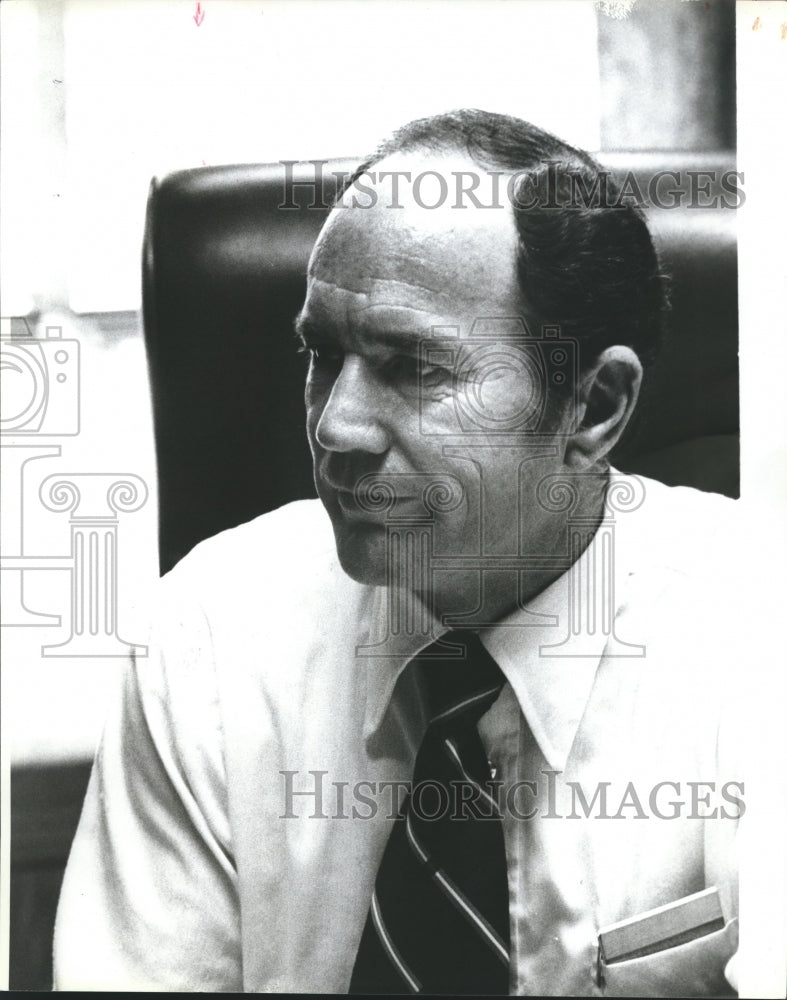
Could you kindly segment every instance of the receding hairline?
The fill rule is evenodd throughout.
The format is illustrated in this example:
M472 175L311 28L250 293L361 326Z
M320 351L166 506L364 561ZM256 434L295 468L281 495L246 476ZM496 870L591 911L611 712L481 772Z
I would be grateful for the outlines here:
M556 158L592 169L599 169L599 165L590 154L532 123L514 116L472 108L465 108L450 111L411 121L397 129L379 143L375 150L361 162L347 182L393 153L419 150L432 153L458 152L465 155L478 166L512 172L531 169L550 159Z

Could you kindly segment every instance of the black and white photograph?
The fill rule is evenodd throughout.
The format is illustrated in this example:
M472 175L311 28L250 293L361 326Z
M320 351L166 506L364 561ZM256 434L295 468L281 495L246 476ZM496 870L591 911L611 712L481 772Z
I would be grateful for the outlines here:
M780 998L787 996L787 662L780 633L785 598L787 290L783 180L787 86L787 3L769 0L1 0L0 174L2 715L0 871L0 981L12 991Z

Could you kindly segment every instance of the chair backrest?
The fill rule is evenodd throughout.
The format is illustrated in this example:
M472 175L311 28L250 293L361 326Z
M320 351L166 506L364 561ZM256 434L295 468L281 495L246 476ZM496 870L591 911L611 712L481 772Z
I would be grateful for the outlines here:
M296 353L292 324L303 300L308 257L335 191L334 172L349 171L352 163L329 162L323 170L323 190L314 191L315 170L312 164L210 167L178 172L151 183L143 256L143 314L153 400L159 484L160 568L165 572L202 539L294 499L315 496L304 425L303 388L305 365ZM663 264L673 279L671 324L661 357L654 367L633 429L614 457L619 468L737 496L738 468L737 267L733 212L728 208L680 208L648 211ZM609 165L615 176L633 172L644 192L657 170L700 168L719 177L734 166L727 158L681 159L679 165L661 157L618 156Z

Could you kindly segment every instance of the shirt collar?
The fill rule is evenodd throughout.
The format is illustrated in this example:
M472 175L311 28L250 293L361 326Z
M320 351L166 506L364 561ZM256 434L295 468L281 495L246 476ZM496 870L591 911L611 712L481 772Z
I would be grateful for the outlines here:
M555 770L563 771L587 704L607 637L601 630L589 631L583 619L575 630L569 621L569 587L584 582L593 564L598 533L574 565L522 609L518 609L495 626L483 630L480 636L514 691L522 712L549 766Z
M391 627L392 616L391 595L387 587L369 587L365 614L360 619L368 624L359 637L355 652L356 658L368 658L369 669L363 672L366 679L366 701L363 734L367 741L377 732L390 705L396 683L405 667L415 656L441 635L448 631L417 598L411 595L399 599L408 601L412 617L422 622L422 628L415 633L400 629L397 633Z

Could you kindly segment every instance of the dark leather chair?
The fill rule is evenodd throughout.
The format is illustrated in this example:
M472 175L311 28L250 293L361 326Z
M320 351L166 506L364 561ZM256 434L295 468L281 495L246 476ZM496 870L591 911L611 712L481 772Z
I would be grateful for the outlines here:
M303 300L308 256L334 193L333 171L348 171L353 164L333 161L324 168L324 192L288 183L282 165L212 167L178 172L151 183L143 258L145 333L152 387L159 480L160 560L164 572L202 539L291 500L315 495L304 425L302 389L305 368L295 349L291 324ZM659 360L650 372L635 423L614 457L619 468L655 477L671 485L682 484L738 496L737 261L733 209L721 208L649 209L654 236L672 283L672 309L668 334ZM715 169L717 176L735 167L728 156L620 155L606 158L615 175L632 170L646 190L648 178L659 169ZM314 181L313 165L292 167L291 181Z

